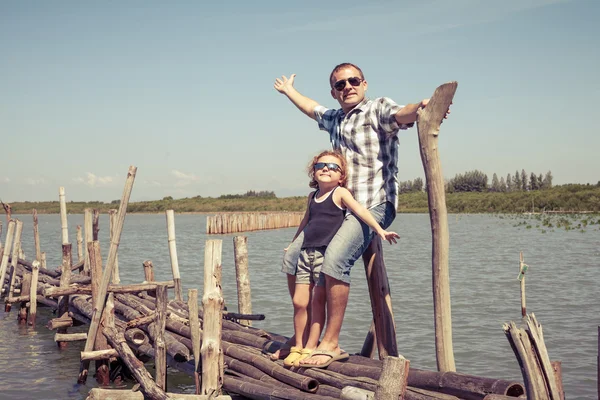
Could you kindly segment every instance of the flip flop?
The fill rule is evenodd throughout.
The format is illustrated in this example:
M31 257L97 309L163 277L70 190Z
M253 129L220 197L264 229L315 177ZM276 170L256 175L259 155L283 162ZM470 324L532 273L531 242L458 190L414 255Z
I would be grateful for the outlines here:
M339 353L339 354L333 351L320 350L316 350L311 353L310 357L320 355L324 355L330 357L330 359L324 363L320 364L308 364L301 362L297 363L299 367L308 368L325 368L329 366L332 362L337 361L344 361L349 358L349 354L345 352Z
M284 368L285 367L292 367L294 363L297 359L301 357L301 348L294 346L293 345L290 349L289 354L283 361Z
M300 362L305 359L309 357L313 354L314 350L304 349L303 350L302 348L300 357L296 360L294 361L293 366L298 367Z

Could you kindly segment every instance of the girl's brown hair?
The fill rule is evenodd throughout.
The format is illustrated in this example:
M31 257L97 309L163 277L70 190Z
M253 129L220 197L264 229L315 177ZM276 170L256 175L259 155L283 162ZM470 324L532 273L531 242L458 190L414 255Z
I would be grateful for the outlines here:
M314 167L320 158L326 156L332 156L337 158L339 162L341 175L340 180L339 186L345 187L347 180L347 164L345 159L341 153L338 151L325 150L327 151L323 151L314 157L307 167L307 172L310 179L309 187L314 188L318 188L318 183L314 177L315 173Z

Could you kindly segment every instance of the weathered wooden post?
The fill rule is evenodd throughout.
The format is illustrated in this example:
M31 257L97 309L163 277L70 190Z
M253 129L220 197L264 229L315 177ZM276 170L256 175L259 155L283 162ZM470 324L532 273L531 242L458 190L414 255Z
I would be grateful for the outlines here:
M72 251L70 242L62 245L62 273L60 279L60 288L67 288L70 283L72 260ZM58 299L58 315L61 316L68 315L69 296L65 295ZM67 341L57 341L58 347L62 349L67 347ZM67 328L60 328L57 330L57 334L63 334L67 333Z
M99 292L99 296L94 306L87 339L84 350L85 352L92 351L95 342L95 338L99 328L99 324L105 304L105 300L108 287L114 265L124 221L127 207L133 186L137 169L136 167L130 166L127 176L126 182L120 203L115 230L115 236L111 241L106 265L103 274ZM89 363L83 360L80 367L80 373L78 382L82 383L86 381Z
M154 282L155 280L153 266L153 264L151 260L147 260L143 262L144 274L146 283L147 282ZM156 296L156 294L155 290L149 290L148 289L147 294L151 296Z
M393 400L404 399L407 386L409 366L409 361L402 357L394 357L388 356L383 359L383 366L381 375L376 387L375 396L374 395L375 400Z
M11 257L11 270L8 288L6 293L7 295L7 299L13 297L15 282L17 273L19 253L21 246L21 237L22 233L23 225L22 221L16 219L16 226ZM7 301L5 305L5 312L11 312L11 303ZM2 280L2 287L4 286L4 282Z
M164 285L158 285L156 291L156 320L154 324L155 334L154 346L155 352L155 371L156 369L155 381L158 387L165 391L167 390L166 385L167 352L166 348L165 337L164 339L165 332L167 305L168 301L167 296L167 287Z
M26 296L30 291L32 274L24 271L23 276L21 283L21 296ZM18 323L22 325L27 324L27 318L28 312L27 301L21 301L20 306L18 317ZM35 296L32 301L36 300Z
M204 277L204 293L202 301L204 314L202 332L202 343L201 347L202 369L201 395L219 395L220 393L223 381L223 365L222 361L223 355L221 345L222 313L223 299L221 293L221 268L222 240L208 240L206 243L205 254Z
M30 296L30 302L29 325L35 327L36 316L37 312L37 291L38 281L40 262L36 259L32 264L32 274L30 290L29 294Z
M520 253L519 272L518 279L520 282L521 304L521 314L524 319L526 316L526 308L525 285L525 274L528 268L528 267L524 262L523 254L521 251Z
M84 261L83 242L83 238L82 229L81 225L77 225L76 229L77 235L77 256L78 262Z
M236 274L238 301L238 312L242 314L252 314L251 295L251 290L249 278L248 263L247 236L236 236L233 238L234 248L234 253ZM251 320L240 320L239 322L244 325L251 326Z
M10 256L10 253L12 248L15 231L15 227L16 223L14 220L10 220L8 224L6 235L5 244L3 251L2 260L0 266L0 296L4 286L4 282ZM8 295L8 293L5 294Z
M201 389L199 372L200 350L200 327L198 313L198 289L188 289L188 298L189 318L191 337L193 347L194 363L194 375L196 390L196 394L200 394Z
M99 241L96 240L91 242L87 243L90 265L91 286L92 296L92 305L98 300L100 285L102 277L102 261ZM96 381L101 385L108 385L110 382L108 361L105 359L95 360L96 374ZM99 330L97 331L94 347L94 351L100 351L110 349L106 337Z
M88 249L88 243L91 243L93 240L93 220L92 209L86 208L84 211L84 253L85 251L84 258L85 262L84 263L83 274L90 276L90 257Z
M180 275L178 262L176 244L175 233L174 210L167 210L166 214L168 237L168 243L171 265L173 275L173 279L175 283L175 299L178 301L182 301L182 291Z
M117 209L109 209L109 239L111 240L113 239L116 222L117 216ZM120 284L120 279L118 259L118 253L115 257L115 266L113 271L112 284Z
M371 302L379 358L383 359L388 356L392 356L396 357L399 355L397 346L395 326L393 315L388 277L383 258L383 252L381 239L375 236L363 254L363 258Z
M68 232L67 213L66 209L65 188L63 187L59 187L59 198L60 210L61 224L62 240L62 244L66 244L69 243Z
M93 209L92 214L92 224L93 240L99 240L99 210L97 209Z
M543 337L542 328L532 313L526 317L527 329L519 329L513 321L503 325L503 329L516 356L521 369L528 399L543 400L560 400L560 393L557 386L553 368L549 358Z
M435 336L437 365L440 372L456 371L453 351L448 257L449 249L449 236L444 181L438 149L438 137L440 126L452 102L457 86L457 82L449 82L437 88L426 107L418 110L417 125L421 157L425 171L432 236L432 280L434 304Z
M39 234L38 217L37 209L33 209L33 224L34 244L36 253L35 258L36 260L40 261L41 259L41 247Z

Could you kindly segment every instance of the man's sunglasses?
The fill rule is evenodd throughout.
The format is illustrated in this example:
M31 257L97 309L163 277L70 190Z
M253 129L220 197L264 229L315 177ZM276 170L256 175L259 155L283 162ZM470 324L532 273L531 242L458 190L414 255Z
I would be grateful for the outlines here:
M335 163L329 163L319 162L314 164L314 169L316 170L320 170L326 167L329 169L327 170L336 171L341 171L341 169L339 165Z
M355 87L360 85L363 80L363 79L356 77L352 77L346 80L340 80L335 82L333 86L337 91L341 91L345 88L346 84L346 82L348 82L353 86Z

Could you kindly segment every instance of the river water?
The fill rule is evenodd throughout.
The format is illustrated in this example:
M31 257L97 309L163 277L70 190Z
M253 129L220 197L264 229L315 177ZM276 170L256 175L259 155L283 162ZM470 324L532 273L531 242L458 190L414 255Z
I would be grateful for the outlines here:
M502 330L503 323L521 320L520 287L517 278L521 250L529 267L526 281L527 311L534 313L542 325L550 359L562 361L564 387L568 399L597 399L596 379L600 314L600 270L600 225L588 225L584 231L542 228L534 218L521 224L525 217L482 215L450 215L450 270L454 351L457 371L488 377L522 380L517 361ZM385 260L391 288L399 351L416 368L436 370L431 282L431 236L428 214L400 214L390 229L402 235L398 245L384 245ZM43 326L54 316L45 308L40 309L36 328L17 326L15 306L10 314L0 311L0 399L83 399L96 382L92 377L83 387L76 384L83 342L70 344L67 350L59 350L52 339L54 334ZM292 308L280 262L283 250L294 235L296 228L247 233L253 312L266 314L266 321L255 322L254 326L286 335L292 335ZM119 250L119 264L122 284L143 282L143 260L153 260L157 280L171 280L165 215L132 215L126 217ZM223 292L229 311L235 311L237 307L232 235L206 235L206 217L202 215L176 215L177 250L185 297L189 288L198 288L202 294L204 244L207 239L223 239ZM360 351L371 320L370 304L362 264L357 264L352 273L351 293L340 341L342 346L351 353ZM59 266L61 256L61 231L59 215L40 215L39 222L42 249L47 255L48 268ZM169 370L168 387L170 391L193 393L193 380L185 375ZM34 252L31 215L16 216L24 222L23 246L27 259L32 259ZM102 215L100 221L100 238L104 261L108 252L108 216ZM83 215L69 215L69 236L76 249L76 225L83 225Z

